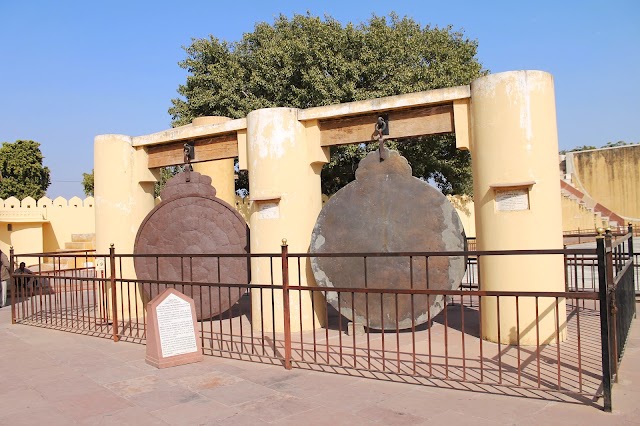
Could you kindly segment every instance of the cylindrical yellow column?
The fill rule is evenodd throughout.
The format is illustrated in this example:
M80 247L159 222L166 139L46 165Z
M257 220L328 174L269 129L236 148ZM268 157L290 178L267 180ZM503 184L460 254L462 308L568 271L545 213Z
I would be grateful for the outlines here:
M516 71L495 74L477 79L471 85L472 140L471 144L477 241L478 250L557 249L562 249L562 219L558 165L558 148L553 78L550 74L540 71ZM566 331L566 312L564 299L540 298L518 297L517 304L515 297L484 297L482 301L482 337L490 341L526 345L555 342L557 335L563 341ZM480 261L480 281L482 291L564 291L564 268L562 255L531 255L527 256L483 256Z
M289 253L308 253L312 229L322 206L320 179L320 168L312 165L305 127L297 119L297 110L289 108L273 108L253 111L247 115L247 150L251 205L250 209L251 253L280 253L283 237L288 240ZM277 331L283 330L283 301L281 291L273 293L266 291L252 291L252 309L253 325L255 329L271 330L274 325ZM312 309L311 294L292 291L290 296L291 318L291 330L312 329L315 314L315 325L319 326L324 315L321 303L315 303L316 312ZM272 265L267 258L254 258L251 263L253 284L270 284L272 277L275 284L280 284L282 278L279 258L274 259ZM297 260L291 260L289 265L290 285L297 285L300 276L300 285L316 285L308 258L301 258L299 274Z
M235 206L235 182L234 159L224 159L220 160L197 163L192 164L195 171L212 178L212 184L216 189L216 197L221 199L232 206ZM206 116L193 119L192 125L196 126L210 124L219 124L232 119L227 117L217 116Z
M110 244L114 244L117 254L133 254L135 238L140 224L144 218L154 207L154 188L155 176L147 169L146 154L143 149L133 148L131 137L123 135L96 135L94 143L94 184L96 252L103 255L109 253ZM122 277L128 279L136 279L132 258L123 258L122 263ZM141 300L133 284L129 291L132 303L136 299L139 304L137 312L142 313ZM128 305L125 309L126 317L129 311ZM127 293L127 285L121 286ZM120 263L118 263L118 274L120 270ZM133 306L130 312L136 312Z

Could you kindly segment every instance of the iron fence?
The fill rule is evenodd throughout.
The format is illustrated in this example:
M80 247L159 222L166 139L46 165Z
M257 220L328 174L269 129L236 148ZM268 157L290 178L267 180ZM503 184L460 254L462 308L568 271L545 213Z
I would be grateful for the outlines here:
M140 343L146 340L145 296L140 292L144 285L157 293L170 286L201 301L206 296L237 292L243 296L229 309L216 315L203 306L198 330L204 354L324 371L429 385L457 384L463 388L486 392L492 389L508 389L518 395L547 398L550 391L559 399L589 403L603 396L605 409L611 409L611 391L635 308L633 293L633 243L630 235L614 241L611 234L593 249L387 253L323 254L332 257L351 257L363 262L366 283L367 262L380 257L404 257L411 265L415 259L423 259L428 267L430 258L464 256L468 265L461 287L456 290L367 288L324 288L307 286L305 280L311 255L307 253L290 254L285 244L281 253L240 255L250 260L262 262L270 272L267 282L250 281L246 283L193 282L186 272L177 282L158 276L153 280L136 280L127 272L138 255L116 254L113 247L108 255L93 254L93 266L71 270L58 269L35 273L35 285L15 286L25 275L12 272L12 317L15 322ZM480 270L485 258L510 255L517 262L520 256L558 256L565 260L565 292L485 291ZM381 330L370 328L368 311L363 322L350 322L343 314L343 304L370 306L373 301L388 308L375 314L392 318L399 324L399 305L409 306L413 314L421 300L438 297L443 298L443 311L432 314L427 306L426 321L420 325L413 318L409 327ZM154 255L156 263L165 258L178 258L184 266L196 259L220 263L222 259L239 255L222 254ZM491 343L483 333L483 321L497 319L498 335ZM503 314L515 317L515 329L500 329ZM23 257L63 256L55 254L32 254L17 256L12 252L12 263ZM336 308L326 300L330 292L339 303ZM536 338L526 344L520 338L528 333ZM549 326L551 331L542 332L542 322ZM531 320L523 311L535 312ZM302 306L310 306L311 316Z

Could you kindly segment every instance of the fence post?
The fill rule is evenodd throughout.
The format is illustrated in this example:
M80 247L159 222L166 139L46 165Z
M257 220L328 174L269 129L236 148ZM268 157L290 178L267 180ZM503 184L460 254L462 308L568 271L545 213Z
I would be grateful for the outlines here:
M610 312L610 321L609 321L611 345L611 360L613 365L612 370L614 382L618 381L617 372L618 374L618 343L617 310L616 289L614 285L614 270L615 268L612 244L613 236L610 229L607 229L605 236L607 275L607 285L609 296ZM616 261L618 261L618 256L616 256Z
M10 276L9 281L7 284L11 290L11 320L12 324L16 324L16 310L15 312L16 304L16 298L17 288L16 281L13 276L14 271L13 267L14 263L14 250L13 246L10 246L10 252L9 263L8 268L10 272Z
M635 267L636 267L635 263L633 241L633 226L631 222L628 225L629 241L628 239L629 254L629 258L631 261L631 275L632 279L635 279ZM637 318L637 310L636 303L634 303L634 318ZM634 283L634 292L638 283Z
M111 305L112 309L112 320L113 342L119 342L118 329L117 302L116 277L115 252L114 244L111 244L109 249L110 259L110 275L111 295L112 301Z
M281 247L282 269L282 285L283 301L284 341L285 345L284 352L284 359L285 369L289 370L292 369L291 362L291 336L290 313L289 286L288 259L288 249L287 240L283 238Z
M607 279L607 271L605 251L605 241L604 237L601 233L596 238L597 255L598 263L598 273L600 316L601 348L602 354L602 373L603 387L604 411L608 412L612 412L612 397L610 349L609 328L609 303Z

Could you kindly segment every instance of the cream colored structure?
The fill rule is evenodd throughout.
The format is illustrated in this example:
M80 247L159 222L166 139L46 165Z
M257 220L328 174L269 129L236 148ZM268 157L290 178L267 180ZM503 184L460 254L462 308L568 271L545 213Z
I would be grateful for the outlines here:
M317 217L322 207L320 173L323 165L329 161L328 148L320 149L320 141L317 123L309 123L308 128L298 120L298 110L287 108L273 108L254 111L247 115L247 159L251 189L250 204L251 253L279 253L282 236L288 238L288 250L293 253L307 253L309 245L309 239ZM310 294L302 295L302 301L298 300L300 292L292 292L290 304L293 318L300 318L299 310L302 305L302 329L311 329L314 314L316 323L320 323L325 316L323 311L313 312ZM264 298L258 292L252 293L252 311L256 317L272 318L271 303L262 303L271 299L270 292L265 291ZM270 259L252 259L252 277L256 283L269 283L271 278ZM301 265L301 285L315 284L309 262L307 258ZM277 294L274 303L276 314L276 329L282 330L282 296ZM281 269L275 268L275 282L281 282ZM295 259L290 266L293 276L297 276ZM292 330L296 330L301 321L294 321ZM261 325L257 321L254 327ZM315 306L323 306L320 302Z
M478 79L471 84L472 114L472 160L477 241L478 250L563 249L560 197L560 183L558 177L557 155L558 149L553 79L550 74L539 71L520 71L495 74ZM564 339L566 315L565 304L562 299L556 308L554 299L540 299L538 309L540 317L536 325L536 303L531 297L519 300L517 317L515 297L500 297L500 319L497 315L497 297L483 297L482 302L483 338L504 343L536 344L536 326L539 326L540 342L556 341L556 314L560 324L559 337ZM480 281L483 291L564 291L563 255L530 255L526 256L483 256L480 261Z
M77 248L72 244L74 234L93 234L95 229L94 197L89 197L83 200L77 197L67 199L59 197L54 200L44 197L36 201L30 197L26 197L21 201L14 197L10 197L5 200L0 200L0 249L8 255L11 245L16 253L31 253L54 252L59 250ZM38 264L38 258L29 259L23 258L29 265Z
M107 254L112 243L118 253L132 253L138 228L144 218L154 206L154 184L157 180L156 174L152 173L147 166L147 155L145 150L133 146L131 137L123 135L110 134L97 136L94 143L94 178L96 250L100 254ZM135 283L121 286L124 291L136 296L131 298L138 302L138 309L125 305L124 312L142 312L144 302ZM122 271L122 277L136 277L131 257L116 261L116 271ZM118 292L119 303L125 300L121 300L120 286ZM106 270L106 277L110 276L110 269Z
M193 164L194 171L208 176L212 178L212 184L216 189L216 197L221 199L234 207L236 201L235 186L235 182L234 159L221 159L221 160L197 163ZM195 118L192 122L192 126L199 126L209 124L215 125L231 120L227 117L211 116Z
M562 248L554 95L551 75L537 71L516 71L479 78L470 85L306 109L272 108L253 111L246 118L227 121L204 119L185 126L139 137L108 135L96 137L96 231L99 251L106 250L112 241L121 253L132 253L135 233L143 217L153 206L151 186L156 177L148 170L182 163L183 142L192 141L196 147L194 163L238 158L240 169L249 171L251 190L248 210L252 253L279 253L282 239L287 239L290 253L308 252L312 229L322 205L320 174L323 164L329 161L329 147L371 141L374 123L380 113L388 114L390 125L389 139L456 132L456 147L472 151L475 192L475 227L483 249ZM485 290L563 291L562 256L483 258L482 263L482 282ZM504 300L501 304L501 340L515 342L516 319L511 302ZM260 306L259 292L252 292L254 315L264 308L264 328L282 330L282 300L276 301L275 324L270 324L270 306ZM529 344L535 305L520 303L520 343ZM497 341L495 312L488 309L493 302L484 298L483 337ZM540 325L545 341L554 334L553 307L544 300L541 305L544 318ZM252 259L252 281L256 284L271 283L270 272L260 260ZM310 329L312 317L322 318L323 312L312 312L310 300L302 300L302 328ZM300 285L316 285L307 262L302 267ZM291 308L301 306L292 291ZM290 264L291 276L297 280L297 272ZM562 302L558 314L564 319L564 306ZM516 191L511 199L506 191Z
M572 184L589 198L603 205L623 218L626 223L631 222L640 223L640 144L576 152L567 152L566 157L566 172Z

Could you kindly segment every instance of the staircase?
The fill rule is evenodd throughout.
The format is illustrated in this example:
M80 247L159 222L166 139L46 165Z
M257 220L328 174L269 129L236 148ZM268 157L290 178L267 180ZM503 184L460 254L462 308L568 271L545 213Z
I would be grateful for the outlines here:
M617 214L601 204L596 202L581 191L573 186L566 179L561 179L561 192L562 196L571 200L572 200L588 210L595 215L595 221L597 226L601 226L605 228L610 227L612 228L622 226L626 223L623 218Z
M92 253L84 254L82 251L95 250L95 234L71 234L71 242L65 242L64 247L55 251L62 254L68 253L70 256L52 257L45 258L45 263L42 270L63 269L73 269L90 267L94 266L95 259Z

